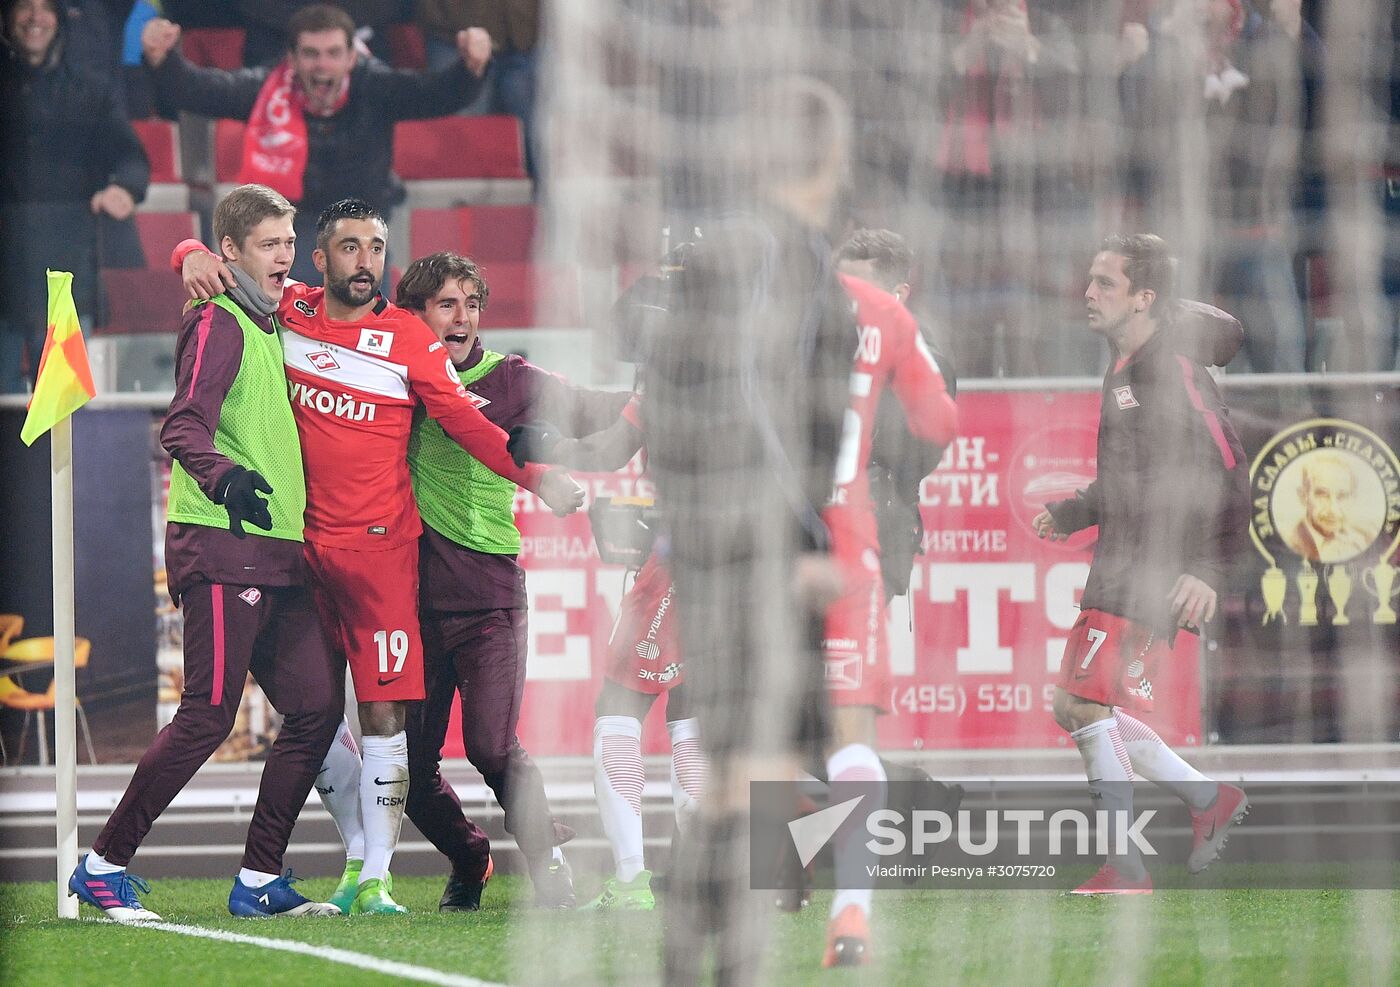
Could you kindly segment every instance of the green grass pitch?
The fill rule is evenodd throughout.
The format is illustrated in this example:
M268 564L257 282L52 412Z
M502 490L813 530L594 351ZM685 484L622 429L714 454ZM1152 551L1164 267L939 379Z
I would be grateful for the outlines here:
M1149 898L1090 900L1041 891L927 891L882 893L877 900L876 965L864 971L822 971L819 958L829 896L819 893L803 914L773 914L764 982L788 984L979 984L1033 987L1040 984L1265 985L1384 985L1400 983L1400 894L1388 891L1215 891L1161 891ZM440 915L435 910L441 879L396 878L395 894L413 913L401 918L238 920L225 912L228 880L167 880L156 883L147 902L170 922L342 949L494 982L553 984L658 984L662 916L541 913L528 908L528 884L506 875L491 881L481 913ZM377 985L401 982L395 978L311 957L92 921L74 923L55 919L51 884L0 884L0 984L27 987L127 984L142 987L285 983ZM310 895L327 895L334 881L320 878L300 885Z

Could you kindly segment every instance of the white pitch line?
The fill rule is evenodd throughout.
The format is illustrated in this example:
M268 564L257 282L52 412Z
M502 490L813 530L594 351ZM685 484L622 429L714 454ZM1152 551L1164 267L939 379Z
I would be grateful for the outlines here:
M162 922L122 923L132 928L147 928L200 938L246 945L304 955L365 970L444 987L506 987L498 983L332 947L320 946L293 940L272 939L193 926Z

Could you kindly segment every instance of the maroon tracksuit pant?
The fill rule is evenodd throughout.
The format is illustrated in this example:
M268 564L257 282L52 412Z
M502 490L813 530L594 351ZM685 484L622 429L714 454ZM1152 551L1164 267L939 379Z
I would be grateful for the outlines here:
M250 824L242 867L267 873L279 874L291 832L343 715L343 667L335 667L309 593L304 587L261 587L200 583L183 593L185 687L174 719L160 731L140 761L126 792L92 847L112 864L127 865L155 821L231 731L249 671L285 720L263 769L258 797Z
M464 880L479 879L485 868L490 845L484 833L462 813L458 796L440 773L441 750L446 737L454 691L461 695L463 740L468 759L481 774L505 812L505 828L514 837L531 868L546 865L557 840L541 774L516 737L526 674L526 610L522 608L451 613L425 610L421 615L425 650L425 700L408 706L407 721L410 779L407 815L423 834L452 861L454 873Z

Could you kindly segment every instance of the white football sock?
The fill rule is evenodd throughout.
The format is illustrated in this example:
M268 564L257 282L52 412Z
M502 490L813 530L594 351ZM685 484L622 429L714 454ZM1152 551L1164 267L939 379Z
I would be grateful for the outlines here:
M1218 784L1197 770L1168 747L1151 727L1120 710L1115 712L1122 738L1131 761L1134 772L1175 795L1196 811L1204 809L1213 802L1218 792Z
M279 875L256 871L245 868L241 868L237 879L244 885L251 888L257 888L262 887L277 879Z
M361 817L359 787L362 769L360 754L347 721L343 720L323 762L322 771L317 775L315 786L323 805L334 820L346 849L346 858L363 860L365 853L364 832Z
M641 753L641 722L634 717L610 715L597 717L594 731L595 793L605 832L613 852L618 880L628 884L644 869L643 832L640 810L645 777Z
M92 850L88 855L85 866L88 872L95 875L117 873L125 870L125 867L112 864L106 861L104 857Z
M667 727L671 742L671 782L676 823L683 836L699 808L708 774L709 765L699 740L698 718L692 717L668 722Z
M1097 810L1106 812L1112 826L1115 812L1123 812L1129 826L1133 818L1132 767L1115 718L1110 716L1071 733L1084 762L1090 791ZM1141 856L1134 845L1129 843L1122 854L1115 852L1118 848L1110 841L1108 859L1127 879L1140 879L1145 871Z
M842 785L860 783L860 793L865 797L859 807L864 814L885 808L887 789L887 778L884 767L875 751L865 744L850 744L833 753L827 760L827 771L833 805L851 796L842 794ZM856 905L869 917L873 895L868 867L876 861L865 846L863 827L844 826L838 832L834 845L837 890L832 901L830 917L834 918L849 905Z
M406 734L402 731L391 736L383 737L366 735L362 737L363 762L359 790L364 835L365 855L360 877L361 884L370 879L384 879L389 870L391 859L398 840L408 792L409 780Z

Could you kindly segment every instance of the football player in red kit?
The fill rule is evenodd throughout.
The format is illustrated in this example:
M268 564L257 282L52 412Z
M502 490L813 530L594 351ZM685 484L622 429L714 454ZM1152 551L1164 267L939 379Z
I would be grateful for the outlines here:
M868 783L861 789L869 802L869 783L885 783L887 774L875 750L877 714L887 711L888 659L878 529L868 476L874 422L882 393L889 386L901 404L910 432L917 438L942 447L954 437L958 414L937 365L913 317L896 297L863 280L842 273L840 280L853 305L857 324L857 346L832 500L822 514L831 534L832 553L841 568L846 586L843 595L828 609L823 645L829 699L833 710L833 743L827 762L827 778L834 788L844 783ZM830 913L824 965L859 965L869 960L869 916L872 893L857 839L839 835L835 844L837 888Z

